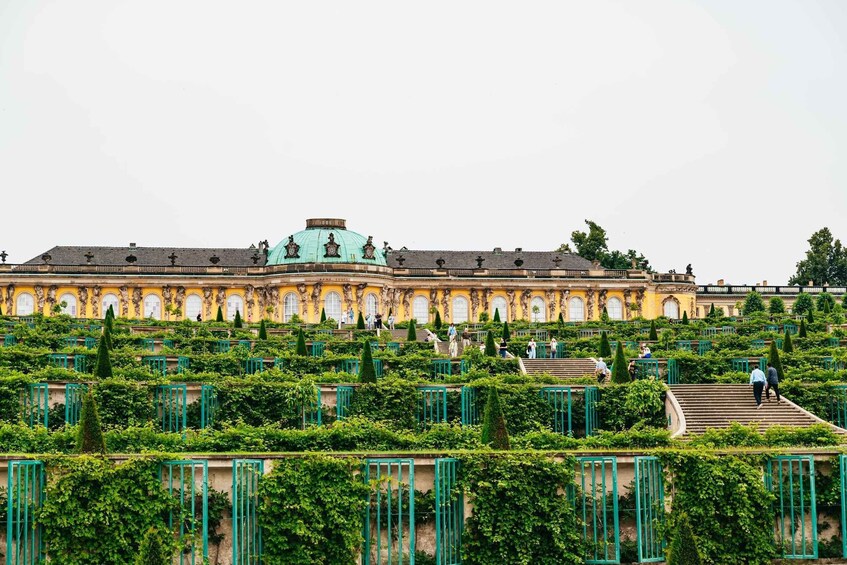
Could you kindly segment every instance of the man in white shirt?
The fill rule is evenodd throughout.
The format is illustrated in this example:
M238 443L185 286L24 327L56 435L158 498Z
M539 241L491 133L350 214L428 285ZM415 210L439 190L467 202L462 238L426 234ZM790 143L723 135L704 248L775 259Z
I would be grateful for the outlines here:
M761 404L762 394L766 381L765 373L757 366L756 366L751 373L750 380L750 384L753 385L753 391L757 409L761 408Z
M535 359L536 357L536 343L532 337L528 343L527 348L528 358L531 359Z

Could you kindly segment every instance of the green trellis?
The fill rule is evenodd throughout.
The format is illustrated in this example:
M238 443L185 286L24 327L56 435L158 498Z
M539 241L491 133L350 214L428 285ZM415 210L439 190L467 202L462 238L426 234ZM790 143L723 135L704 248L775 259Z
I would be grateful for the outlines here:
M636 456L634 460L635 474L636 524L638 555L639 563L658 562L663 562L665 558L664 550L665 546L663 531L665 514L663 474L661 464L656 456Z
M426 386L424 387L418 387L418 400L417 419L418 423L426 425L447 422L447 389L443 386Z
M44 558L42 528L36 523L35 516L44 501L45 478L44 464L40 461L9 461L7 482L6 543L6 565L36 565L42 563Z
M180 565L192 565L205 563L208 558L208 462L204 460L180 460L176 461L166 461L161 464L160 474L168 492L179 501L179 511L169 511L168 522L169 529L174 533L178 533L182 549L176 562Z
M461 418L462 426L476 425L480 423L480 411L477 402L477 388L469 386L462 386L461 391Z
M464 524L464 497L458 481L459 460L452 458L440 458L435 460L434 482L435 498L435 549L436 565L461 565L461 541Z
M258 490L259 483L264 471L264 464L262 460L244 459L234 459L233 464L232 505L232 548L233 554L232 561L233 565L260 565L262 561L262 534L258 516L259 499Z
M414 509L414 459L378 459L368 458L362 474L364 482L370 486L363 529L364 546L361 559L362 565L414 565L415 532Z
M354 389L350 386L342 386L340 385L336 387L336 416L337 420L343 420L348 417Z
M589 386L584 389L585 417L585 433L586 437L594 435L595 431L599 426L599 416L596 409L599 395L599 388L594 386Z
M617 471L617 459L613 456L577 457L579 471L576 476L579 489L579 497L575 499L575 507L583 525L583 538L587 545L586 563L599 565L608 564L616 564L620 562L620 538L618 504Z
M540 396L551 406L553 418L552 423L552 428L555 433L573 435L572 414L572 391L570 387L562 387L554 386L552 387L543 387L539 392Z
M777 497L774 506L777 550L783 558L804 559L818 559L817 521L814 460L812 455L784 455L772 457L768 460L765 481L767 488Z
M214 424L215 418L218 408L218 403L217 392L214 386L210 385L201 385L201 419L200 424L202 429L211 428Z
M157 408L157 415L161 425L161 431L166 432L182 433L185 429L187 424L187 384L158 385L155 390L155 401Z
M65 386L65 423L69 425L76 425L79 421L81 414L82 396L87 393L88 389L87 385L79 383L67 383Z
M149 368L155 374L160 374L163 376L166 374L167 366L166 356L157 355L159 356L146 356L142 358L143 365Z
M49 392L48 383L30 383L28 387L24 402L25 420L32 429L40 424L48 428L49 406Z

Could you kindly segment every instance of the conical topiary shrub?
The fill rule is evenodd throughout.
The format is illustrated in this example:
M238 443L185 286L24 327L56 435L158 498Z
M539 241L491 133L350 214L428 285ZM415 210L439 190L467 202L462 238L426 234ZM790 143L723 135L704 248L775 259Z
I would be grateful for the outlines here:
M497 348L495 344L493 333L490 330L487 334L484 351L485 356L493 357L497 357Z
M601 313L600 320L605 323L609 322L610 318L606 306L604 306Z
M105 342L106 348L111 351L113 348L112 332L111 328L107 325L105 325L103 331L101 338L101 340Z
M811 324L812 323L814 323L814 316L813 312L814 308L812 307L813 308L809 308L807 315L808 322Z
M107 340L108 333L104 333L103 339L99 340L95 367L94 374L101 380L110 378L113 376Z
M442 328L442 322L441 318L440 313L437 309L435 312L434 325L434 329L438 330Z
M682 324L684 325L688 325L689 323L689 319L686 311L683 312L682 320Z
M267 333L266 324L264 319L262 319L260 323L260 325L258 335L259 340L267 340Z
M716 311L714 303L711 303L710 309L708 314L707 317L712 318L714 318L716 315Z
M667 565L702 565L703 561L698 549L687 514L680 514L677 519L676 524L668 550L668 554Z
M173 537L167 530L151 527L145 534L143 538L135 561L135 565L170 565L172 561L172 553Z
M320 321L321 323L326 322L327 318L326 313L324 308L322 308L321 311Z
M362 353L360 361L359 372L359 379L361 383L375 383L377 379L372 354L372 348L369 340L365 339L363 343Z
M100 419L95 399L92 392L88 392L83 396L76 441L76 445L78 453L93 453L104 454L106 451L105 442Z
M243 324L242 319L240 315L240 311L236 310L236 314L234 320L234 328L242 328Z
M219 305L217 309L216 317L216 321L218 322L222 322L225 320L224 319L221 306Z
M599 351L599 356L605 358L610 358L612 353L610 344L608 338L607 333L604 331L601 333Z
M510 450L509 437L496 386L491 386L489 389L483 416L483 425L481 435L481 440L484 445L490 445L493 449L500 450Z
M356 329L361 330L367 329L366 328L366 327L363 315L361 311L358 314L358 316L356 324Z
M511 336L510 335L510 331L509 329L508 322L504 322L502 336L506 341L509 341Z
M787 353L791 353L794 351L793 344L791 338L791 334L786 330L783 342L782 352Z
M564 325L564 320L562 312L559 312L558 317L557 323L561 326L562 325Z
M807 330L804 319L801 319L801 320L798 333L798 337L802 338L806 338L807 336Z
M296 354L302 356L306 356L308 355L304 333L301 327L298 333L297 341L296 346Z
M628 371L627 362L624 353L623 343L619 341L615 354L612 370L612 374L611 379L613 383L622 384L629 382L630 378Z
M649 334L649 340L654 341L658 341L658 337L655 322L655 320L651 320L651 322Z
M415 319L411 319L409 325L407 333L407 339L406 337L407 342L415 342L417 338L416 335L416 323ZM361 313L360 315L360 321L361 319Z
M782 365L780 360L778 351L775 340L771 342L768 360L777 371L778 377L781 382L784 378L784 374Z
M500 316L499 309L495 309L494 317L493 317L492 321L496 323L500 323L501 321Z

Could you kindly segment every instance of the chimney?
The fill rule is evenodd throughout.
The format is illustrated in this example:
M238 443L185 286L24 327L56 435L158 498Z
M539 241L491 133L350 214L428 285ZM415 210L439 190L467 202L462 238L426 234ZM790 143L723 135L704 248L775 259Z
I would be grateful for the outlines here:
M522 252L522 248L520 247L516 248L515 247L515 252L519 253Z
M500 247L495 247L493 250L494 253L502 253L502 248Z
M717 285L722 286L725 284L724 281L724 279L719 279L718 278Z
M136 243L134 242L130 242L129 245L129 247L133 248L136 247Z
M763 280L762 282L762 286L768 286L768 282L767 280Z

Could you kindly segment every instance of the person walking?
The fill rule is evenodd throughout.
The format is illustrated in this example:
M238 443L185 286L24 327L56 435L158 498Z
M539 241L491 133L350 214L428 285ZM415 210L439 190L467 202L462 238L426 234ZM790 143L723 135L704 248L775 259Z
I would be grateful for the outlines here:
M527 350L528 358L531 359L535 359L536 357L536 345L537 345L533 338L531 338L529 342L528 341Z
M388 317L388 327L391 331L395 329L395 318L393 314L394 313L390 313Z
M467 327L465 327L461 335L463 348L469 347L470 345L471 339L471 335Z
M451 358L455 358L458 357L458 345L456 333L449 336L449 353Z
M549 357L552 359L556 358L557 352L557 340L553 337L550 342L550 348Z
M781 402L781 399L779 391L779 379L777 370L776 370L769 361L767 364L767 368L765 392L767 401L770 401L770 393L772 389L775 393L777 402Z
M609 370L607 365L602 357L598 358L600 359L595 360L595 375L597 379L598 384L602 384L604 382Z
M766 381L766 375L756 366L751 373L750 378L750 383L753 387L754 398L756 402L756 407L758 410L761 406L762 394Z
M448 329L448 338L452 339L456 338L457 334L457 331L455 327L454 323L451 323Z

